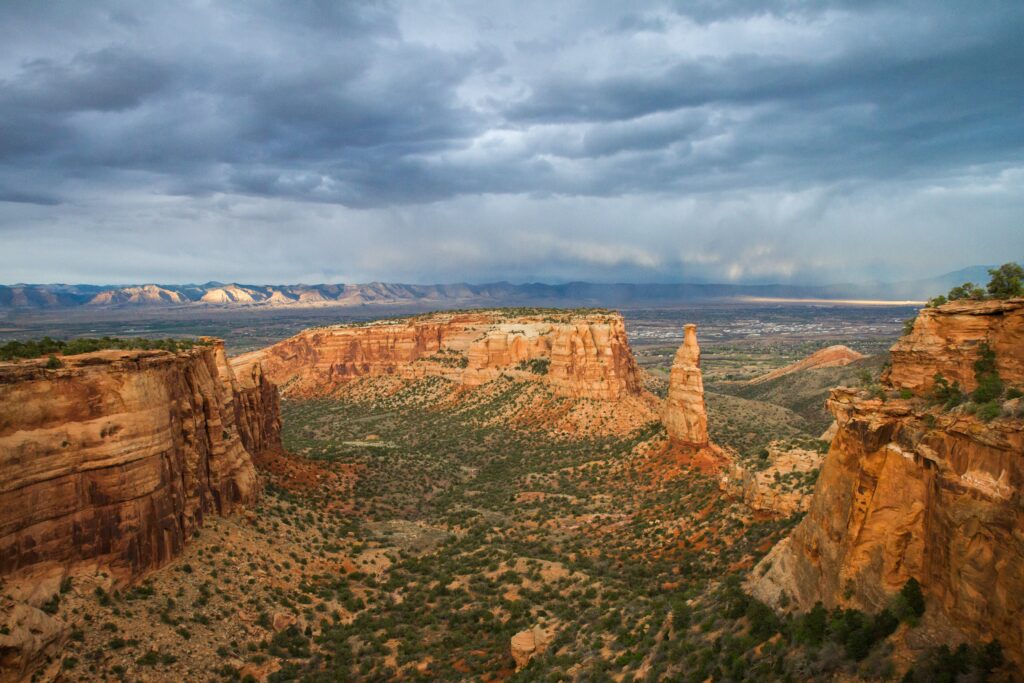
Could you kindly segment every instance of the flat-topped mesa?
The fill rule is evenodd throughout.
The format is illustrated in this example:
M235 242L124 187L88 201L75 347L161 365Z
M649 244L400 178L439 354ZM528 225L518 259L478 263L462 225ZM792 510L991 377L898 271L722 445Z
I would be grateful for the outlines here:
M892 365L885 378L896 387L908 389L920 395L934 388L936 374L940 374L951 384L955 381L968 392L976 387L974 365L983 341L995 352L996 369L1003 381L1013 386L1024 386L1024 298L980 302L956 301L920 311L911 332L899 340L891 349Z
M677 352L671 368L668 393L663 414L663 422L671 439L676 442L700 446L708 445L707 417L700 364L700 350L697 341L696 324L687 324L684 329L684 342Z
M976 387L974 362L984 341L995 352L994 363L1006 387L1021 388L1024 364L1024 299L1007 301L957 302L921 312L912 332L894 345L889 380L896 389L909 389L918 396L907 399L890 392L882 397L852 388L833 389L827 405L836 419L836 432L819 477L806 518L752 571L750 587L755 596L774 605L807 610L820 600L829 608L839 605L874 611L884 608L911 577L921 584L927 603L926 618L950 625L975 642L999 639L1009 660L1024 666L1024 521L1024 421L1020 398L997 398L998 412L987 420L963 406L952 409L925 398L936 372L968 389Z
M629 346L622 317L615 312L523 310L505 310L438 313L395 320L309 329L267 348L237 357L232 361L237 373L257 362L286 395L308 397L329 395L347 382L363 377L388 376L410 379L439 376L465 386L477 386L506 375L522 380L545 382L555 394L566 397L611 400L642 393L638 367Z
M119 581L127 581L163 564L178 554L207 514L226 514L257 499L260 491L253 459L254 451L280 446L276 390L256 369L237 379L218 340L208 340L186 351L107 350L61 358L64 367L47 369L45 359L0 364L0 575L17 574L43 562L69 570L81 562L100 566Z

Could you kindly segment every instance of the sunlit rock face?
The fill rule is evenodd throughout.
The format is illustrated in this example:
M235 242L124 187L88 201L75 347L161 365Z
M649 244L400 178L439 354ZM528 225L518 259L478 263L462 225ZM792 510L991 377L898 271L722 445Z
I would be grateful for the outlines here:
M983 341L995 351L997 369L1004 382L1012 386L1024 386L1024 298L978 302L956 301L934 308L927 308L921 311L910 334L901 338L891 349L892 366L887 378L894 386L922 393L933 388L935 374L941 374L951 383L955 381L968 391L976 387L973 363L977 360L979 347Z
M256 451L280 446L277 391L256 368L237 379L218 340L186 351L103 351L64 358L62 369L45 369L45 360L0 363L0 575L19 573L43 562L68 567L87 561L126 581L173 559L208 514L227 514L256 500L260 490L253 458Z
M687 324L684 331L684 341L675 356L671 369L668 393L663 414L663 422L671 439L676 442L701 446L708 445L707 417L700 364L700 350L697 342L696 325Z
M559 396L601 400L614 400L642 393L638 367L631 351L621 315L610 312L521 311L509 310L430 314L397 320L310 329L272 346L239 357L232 362L239 373L253 363L259 363L268 377L287 395L308 397L329 395L344 383L363 377L392 376L407 379L441 376L463 386L477 386L504 376L544 383Z
M752 573L751 590L756 596L776 606L786 601L806 610L820 599L826 606L849 605L869 610L881 609L911 576L922 584L930 609L971 638L982 641L999 638L1009 658L1024 664L1024 509L1024 426L1017 400L1006 403L1002 415L988 422L963 411L945 411L918 399L876 398L851 388L834 389L827 406L837 420L835 436L822 468L808 514L787 540L777 546ZM937 371L969 388L974 385L973 361L982 340L996 350L996 363L1005 381L1019 386L1024 344L1010 342L1022 333L1021 305L1012 301L950 305L922 312L912 333L893 346L890 389L922 392Z

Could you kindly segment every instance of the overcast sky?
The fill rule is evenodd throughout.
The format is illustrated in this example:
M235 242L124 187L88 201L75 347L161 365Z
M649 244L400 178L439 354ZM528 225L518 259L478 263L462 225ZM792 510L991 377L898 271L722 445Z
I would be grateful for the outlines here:
M50 2L0 1L0 282L181 283L215 280L260 283L400 281L425 283L462 281L829 282L920 278L965 266L1024 259L1024 2L882 2L699 1L691 2L336 2Z

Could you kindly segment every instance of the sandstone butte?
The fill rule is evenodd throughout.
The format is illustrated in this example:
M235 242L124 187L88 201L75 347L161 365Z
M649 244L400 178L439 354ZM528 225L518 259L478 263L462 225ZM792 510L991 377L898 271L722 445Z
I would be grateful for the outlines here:
M703 447L708 445L707 418L700 365L700 350L697 342L696 325L688 323L684 329L684 341L676 353L670 372L669 388L662 419L670 438L674 442Z
M612 400L642 393L639 370L629 346L622 317L618 313L511 309L507 310L438 313L372 323L313 328L264 349L236 357L232 362L236 369L244 369L256 362L285 395L305 397L329 395L346 382L362 377L389 376L407 379L440 376L464 386L477 386L506 375L517 379L544 382L556 395L574 398Z
M865 357L864 355L844 345L834 345L817 351L800 360L747 381L748 385L757 385L794 373L806 370L834 367L842 367Z
M961 410L946 412L921 400L937 372L970 388L974 385L973 363L984 340L996 351L996 365L1008 386L1024 386L1024 299L975 303L958 302L922 311L910 333L892 347L892 366L886 378L892 390L910 389L915 398L881 400L849 388L834 389L827 403L837 422L837 431L821 471L807 517L753 571L749 587L758 598L779 607L784 593L792 607L807 609L820 599L828 608L839 604L874 611L885 607L893 594L912 576L922 584L927 602L926 623L937 629L952 630L977 642L998 638L1008 659L1024 666L1024 511L1021 506L1024 489L1024 427L1018 399L1004 406L1004 415L987 423Z
M281 446L277 391L254 363L237 375L226 360L222 342L206 339L207 343L182 352L109 350L63 358L64 368L45 369L45 359L0 364L0 575L16 604L8 605L6 630L0 637L0 680L20 680L58 650L65 634L63 624L38 609L66 576L83 572L106 575L118 586L170 561L209 514L227 514L256 500L260 491L253 456L263 450Z

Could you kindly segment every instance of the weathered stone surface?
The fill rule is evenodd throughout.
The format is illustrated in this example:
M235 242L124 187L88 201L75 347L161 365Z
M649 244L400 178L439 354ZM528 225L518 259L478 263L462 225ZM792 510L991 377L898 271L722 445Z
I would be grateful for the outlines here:
M35 607L24 603L18 603L5 609L0 621L4 628L0 633L0 683L12 683L26 681L51 681L56 679L60 671L62 659L61 651L67 636L67 624Z
M663 422L672 441L702 446L708 445L707 418L700 365L700 350L697 342L696 325L687 323L684 330L684 342L676 353L670 373L669 387L663 415Z
M864 357L864 355L843 345L834 345L817 351L803 359L749 380L747 384L754 385L761 384L783 376L802 371L814 369L845 366Z
M105 351L64 358L64 368L47 371L44 360L0 363L0 575L18 573L44 561L69 566L86 561L98 562L120 580L128 580L173 558L208 514L225 514L256 499L259 489L250 448L269 447L279 443L277 406L274 388L257 373L236 380L219 341L176 354L164 351Z
M754 470L736 461L723 472L720 481L721 489L743 500L752 510L784 516L806 510L810 504L812 489L807 481L820 466L824 456L818 452L799 448L791 449L781 448L773 444L768 450L768 466L761 470Z
M919 401L871 398L853 389L834 389L827 405L837 420L837 431L821 471L808 514L785 543L779 544L753 573L750 588L760 598L776 605L783 594L805 610L821 599L827 606L848 605L877 611L913 576L922 584L930 610L941 610L942 616L972 640L1000 639L1010 659L1024 665L1024 523L1024 422L1018 417L1001 417L988 423L963 412L942 412ZM978 340L989 338L1004 378L1013 377L1024 354L1024 345L1008 343L1017 333L1020 307L1013 302L987 302L970 305L960 304L924 312L911 339L904 338L894 348L891 380L897 388L920 389L937 371L970 387L974 349Z
M973 390L976 386L973 364L978 357L978 347L984 340L995 351L997 369L1003 380L1011 385L1024 387L1024 299L978 302L954 302L935 308L926 308L919 313L911 333L901 338L891 350L892 366L887 379L895 386L909 389L920 395L934 387L934 376L939 372L951 383L956 380L965 390Z
M512 637L510 647L512 656L516 665L516 672L527 666L532 658L544 652L552 639L552 633L539 626L535 626L530 629L519 632Z
M440 313L361 325L313 328L272 346L232 360L237 373L259 361L266 375L288 395L317 396L329 394L343 383L359 377L388 375L411 379L438 375L467 386L476 386L505 375L547 383L556 394L569 397L609 400L642 393L639 372L628 343L622 317L615 313L542 312L521 314L504 311L484 311L465 313ZM535 373L528 364L533 361L541 364Z

